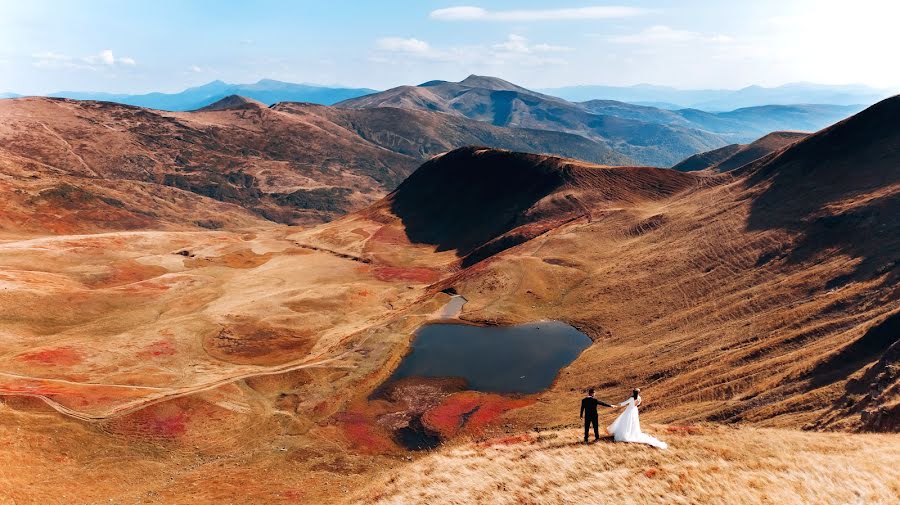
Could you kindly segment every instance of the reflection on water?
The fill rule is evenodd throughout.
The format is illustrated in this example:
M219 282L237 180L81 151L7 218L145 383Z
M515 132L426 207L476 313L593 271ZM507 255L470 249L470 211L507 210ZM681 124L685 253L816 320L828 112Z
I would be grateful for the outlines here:
M470 390L501 393L535 393L550 386L560 369L572 362L592 341L584 334L563 322L547 321L514 326L480 326L452 323L428 324L419 329L413 342L411 351L402 361L389 381L410 377L459 377L465 380Z

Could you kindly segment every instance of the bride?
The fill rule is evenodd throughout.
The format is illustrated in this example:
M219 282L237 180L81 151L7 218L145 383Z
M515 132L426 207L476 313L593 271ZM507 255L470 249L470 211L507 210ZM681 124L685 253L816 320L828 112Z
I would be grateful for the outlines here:
M641 431L638 408L641 404L640 389L635 387L630 397L618 405L626 408L611 425L607 427L607 431L613 436L616 442L624 442L645 443L665 450L669 446L664 442L659 440Z

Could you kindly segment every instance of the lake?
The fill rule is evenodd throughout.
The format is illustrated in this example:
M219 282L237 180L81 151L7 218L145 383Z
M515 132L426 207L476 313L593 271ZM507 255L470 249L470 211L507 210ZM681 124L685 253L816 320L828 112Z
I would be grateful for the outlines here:
M470 390L499 393L536 393L549 387L560 370L572 362L591 342L590 338L570 325L556 321L544 321L512 326L481 326L445 322L424 325L417 332L409 352L390 379L395 380L407 377L458 377L465 380Z

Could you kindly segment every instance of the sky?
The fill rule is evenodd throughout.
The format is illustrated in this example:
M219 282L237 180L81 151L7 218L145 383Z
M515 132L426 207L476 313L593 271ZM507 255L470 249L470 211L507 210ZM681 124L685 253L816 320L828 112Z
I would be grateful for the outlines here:
M219 79L238 84L269 78L286 81L383 89L435 79L460 80L470 74L495 75L532 89L583 84L627 85L646 83L686 88L738 88L753 84L771 86L794 82L833 84L858 83L880 88L900 89L900 66L895 62L900 45L900 0L824 0L666 1L609 2L580 0L530 1L425 0L331 1L137 0L0 0L0 92L40 94L58 91L173 92Z

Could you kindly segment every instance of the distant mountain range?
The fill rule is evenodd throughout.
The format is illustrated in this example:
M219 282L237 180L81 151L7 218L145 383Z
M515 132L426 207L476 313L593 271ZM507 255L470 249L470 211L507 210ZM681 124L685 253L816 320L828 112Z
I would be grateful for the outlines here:
M594 113L655 123L690 128L712 132L729 142L744 143L752 141L773 131L784 130L815 131L858 112L865 107L858 105L808 104L780 105L770 105L747 107L725 112L709 112L697 109L670 110L609 100L592 100L577 104Z
M671 166L695 154L734 144L746 144L772 132L790 130L815 131L858 112L862 107L858 105L768 105L742 108L725 112L711 112L698 109L673 110L612 100L594 100L574 102L528 89L495 77L472 75L459 82L433 80L416 86L401 86L380 92L364 88L336 88L288 83L265 79L253 84L229 84L218 81L173 94L153 93L138 95L69 92L55 93L54 97L119 103L151 109L172 111L233 109L254 101L261 109L271 105L302 102L335 105L336 111L326 111L330 121L343 125L368 142L407 156L401 176L418 161L451 148L472 144L573 157L597 163ZM349 109L380 109L377 113L363 115L337 112ZM431 113L427 116L399 114L396 109ZM389 190L393 184L382 180L380 190Z
M727 111L740 108L767 105L806 104L869 105L894 94L899 90L877 89L862 85L825 85L809 83L792 83L774 87L750 86L736 90L715 89L695 90L685 90L664 86L645 84L624 87L596 85L573 86L541 89L540 92L577 102L599 99L613 100L670 109L694 108L709 111Z
M642 164L658 166L670 166L693 154L735 143L747 143L773 131L786 130L815 131L858 112L863 106L845 105L769 105L716 113L695 109L670 110L610 100L594 100L577 103L526 89L498 78L472 75L460 82L431 81L415 86L403 86L337 103L336 107L357 108L393 107L436 111L486 122L496 125L558 131L575 134L603 143Z
M263 79L253 84L231 84L217 80L204 85L187 89L181 92L168 94L156 92L145 94L115 94L99 92L62 91L46 95L52 97L113 102L167 111L180 111L195 110L216 102L228 96L239 95L270 105L275 103L288 101L305 102L328 105L344 100L372 93L376 91L368 88L349 88L329 87L316 85L288 83L269 79ZM14 98L22 95L13 93L0 94L0 98Z
M735 109L767 105L821 104L867 106L896 93L900 90L877 89L862 85L824 85L808 83L793 83L775 87L750 86L736 90L719 89L687 90L647 84L628 86L588 85L538 89L539 93L574 102L608 100L671 110L691 108L714 112L730 111ZM46 96L88 100L100 100L171 111L193 110L215 102L227 96L238 95L254 99L269 105L280 102L299 101L326 105L377 92L373 89L334 87L309 84L297 84L268 79L263 79L253 84L231 84L218 80L177 93L120 94L84 91L60 91ZM2 92L0 99L24 96L17 93ZM447 81L429 81L419 86L424 87L438 85ZM478 88L478 82L470 78L467 83ZM494 78L481 78L483 84ZM520 91L525 89L511 84Z

